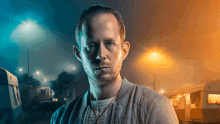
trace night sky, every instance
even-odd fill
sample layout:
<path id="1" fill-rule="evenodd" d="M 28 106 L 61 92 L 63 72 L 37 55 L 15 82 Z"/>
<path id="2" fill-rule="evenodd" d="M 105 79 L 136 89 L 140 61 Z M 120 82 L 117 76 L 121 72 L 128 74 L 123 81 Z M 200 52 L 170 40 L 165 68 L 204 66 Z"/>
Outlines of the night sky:
<path id="1" fill-rule="evenodd" d="M 105 1 L 98 0 L 66 0 L 23 0 L 19 1 L 15 0 L 0 0 L 0 67 L 4 68 L 17 76 L 23 74 L 18 71 L 20 67 L 27 71 L 28 51 L 28 41 L 30 44 L 30 73 L 40 80 L 46 78 L 49 80 L 54 80 L 60 72 L 65 71 L 76 73 L 83 68 L 80 63 L 75 57 L 72 48 L 75 43 L 74 31 L 79 17 L 83 10 L 89 7 L 90 5 L 99 3 L 113 8 L 117 10 L 121 13 L 124 20 L 127 34 L 126 40 L 130 42 L 131 46 L 130 52 L 123 65 L 122 72 L 122 76 L 127 78 L 131 82 L 153 88 L 154 71 L 155 73 L 155 79 L 158 91 L 162 89 L 168 91 L 209 82 L 213 80 L 220 79 L 220 49 L 220 1 L 208 0 L 184 0 L 182 1 L 176 0 L 118 0 Z M 28 20 L 35 22 L 35 29 L 28 35 L 21 32 L 22 23 Z M 156 52 L 161 56 L 159 60 L 152 62 L 148 56 L 151 52 Z M 41 72 L 41 77 L 36 77 L 34 73 L 38 70 Z M 74 66 L 77 70 L 71 70 Z"/>

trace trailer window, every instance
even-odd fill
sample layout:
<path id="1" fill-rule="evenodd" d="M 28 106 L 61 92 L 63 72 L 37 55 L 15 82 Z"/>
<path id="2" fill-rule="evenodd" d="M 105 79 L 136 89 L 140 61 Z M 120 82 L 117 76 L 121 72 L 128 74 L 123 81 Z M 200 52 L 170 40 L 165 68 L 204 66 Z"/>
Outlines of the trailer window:
<path id="1" fill-rule="evenodd" d="M 208 104 L 220 104 L 220 94 L 208 94 Z"/>
<path id="2" fill-rule="evenodd" d="M 17 86 L 13 86 L 16 99 L 17 103 L 17 104 L 21 104 L 19 103 L 20 101 L 20 97 L 19 88 Z"/>
<path id="3" fill-rule="evenodd" d="M 14 103 L 14 106 L 17 106 L 18 105 L 17 97 L 16 97 L 15 90 L 14 90 L 14 86 L 11 85 L 9 85 L 9 93 L 13 95 L 11 96 L 12 98 L 11 98 L 13 101 L 12 101 Z M 12 96 L 13 96 L 13 97 Z"/>

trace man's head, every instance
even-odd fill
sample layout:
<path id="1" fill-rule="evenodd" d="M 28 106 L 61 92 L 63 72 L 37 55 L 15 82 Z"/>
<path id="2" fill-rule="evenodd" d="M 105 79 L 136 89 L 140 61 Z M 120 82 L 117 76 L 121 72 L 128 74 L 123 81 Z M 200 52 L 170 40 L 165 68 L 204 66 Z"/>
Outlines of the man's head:
<path id="1" fill-rule="evenodd" d="M 76 39 L 78 46 L 74 46 L 74 51 L 76 56 L 83 65 L 85 71 L 89 79 L 98 82 L 110 82 L 114 80 L 118 76 L 120 76 L 120 72 L 123 60 L 125 59 L 129 51 L 130 45 L 125 39 L 125 30 L 122 18 L 118 12 L 108 7 L 97 5 L 89 7 L 89 9 L 84 11 L 80 18 L 80 20 L 76 30 Z M 99 84 L 101 85 L 107 85 L 106 84 Z"/>
<path id="2" fill-rule="evenodd" d="M 108 7 L 101 5 L 92 5 L 91 7 L 86 10 L 84 10 L 80 17 L 79 22 L 78 20 L 78 24 L 75 31 L 75 36 L 77 44 L 80 48 L 81 44 L 80 38 L 81 38 L 80 34 L 82 30 L 82 25 L 84 24 L 88 24 L 90 22 L 91 18 L 97 15 L 102 13 L 105 14 L 113 14 L 117 20 L 119 29 L 120 37 L 121 37 L 121 41 L 124 42 L 126 37 L 126 33 L 124 24 L 121 14 L 117 11 L 109 7 Z"/>

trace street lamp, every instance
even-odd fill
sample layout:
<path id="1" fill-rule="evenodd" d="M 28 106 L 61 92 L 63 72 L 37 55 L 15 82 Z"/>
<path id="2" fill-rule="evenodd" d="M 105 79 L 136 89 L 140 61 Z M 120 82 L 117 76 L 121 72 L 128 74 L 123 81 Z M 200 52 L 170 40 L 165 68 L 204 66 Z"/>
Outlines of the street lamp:
<path id="1" fill-rule="evenodd" d="M 35 74 L 40 75 L 40 72 L 38 71 L 35 72 L 37 73 Z"/>
<path id="2" fill-rule="evenodd" d="M 160 90 L 160 93 L 163 94 L 164 92 L 164 90 Z"/>
<path id="3" fill-rule="evenodd" d="M 157 56 L 157 53 L 153 52 L 155 53 L 152 53 L 152 56 L 155 57 Z"/>
<path id="4" fill-rule="evenodd" d="M 22 72 L 24 70 L 21 68 L 19 68 L 19 72 Z"/>
<path id="5" fill-rule="evenodd" d="M 32 31 L 33 33 L 37 27 L 36 22 L 37 21 L 29 20 L 25 20 L 27 21 L 23 21 L 21 22 L 20 31 L 24 34 L 31 35 Z"/>
<path id="6" fill-rule="evenodd" d="M 23 33 L 25 35 L 31 35 L 32 32 L 33 34 L 33 32 L 37 26 L 36 27 L 36 22 L 31 20 L 25 20 L 27 21 L 22 21 L 21 26 L 20 24 L 20 29 L 21 33 Z M 30 41 L 28 41 L 28 82 L 26 83 L 28 83 L 27 87 L 28 85 L 27 92 L 27 97 L 28 111 L 29 113 L 29 102 L 28 104 L 29 100 L 29 78 L 30 74 L 29 67 L 29 53 L 30 45 Z M 31 36 L 27 36 L 25 37 L 29 37 Z"/>
<path id="7" fill-rule="evenodd" d="M 161 71 L 167 71 L 168 73 L 172 73 L 170 72 L 174 70 L 170 70 L 174 67 L 175 64 L 166 52 L 162 52 L 164 51 L 162 49 L 154 48 L 151 50 L 149 50 L 149 49 L 141 55 L 140 56 L 138 60 L 137 58 L 137 63 L 135 63 L 136 67 L 141 71 L 145 73 L 148 73 L 148 70 L 145 69 L 145 67 L 149 69 L 152 73 L 151 78 L 152 76 L 152 90 L 157 91 L 158 93 L 159 89 L 159 80 L 157 80 L 158 83 L 156 84 L 156 72 Z"/>
<path id="8" fill-rule="evenodd" d="M 30 43 L 31 39 L 38 37 L 41 38 L 40 36 L 42 36 L 39 34 L 42 34 L 42 30 L 39 29 L 41 29 L 37 23 L 37 22 L 30 19 L 23 21 L 21 21 L 21 22 L 14 30 L 11 35 L 14 40 L 17 40 L 18 38 L 19 42 L 21 38 L 23 40 L 29 43 L 27 45 L 28 49 L 27 47 L 28 55 L 28 67 L 27 71 L 28 75 L 27 84 L 27 103 L 29 102 L 28 99 L 29 95 L 28 91 L 29 93 L 29 82 L 30 72 L 29 65 L 30 67 L 29 61 L 29 57 Z M 24 69 L 19 69 L 19 72 L 22 72 L 23 70 Z M 27 105 L 28 109 L 28 113 L 29 111 L 29 105 Z"/>

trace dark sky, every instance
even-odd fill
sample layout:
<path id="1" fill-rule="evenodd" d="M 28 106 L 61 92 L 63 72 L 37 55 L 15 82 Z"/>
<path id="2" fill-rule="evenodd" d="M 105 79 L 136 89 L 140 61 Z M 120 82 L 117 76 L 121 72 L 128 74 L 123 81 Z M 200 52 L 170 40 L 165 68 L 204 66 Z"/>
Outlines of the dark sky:
<path id="1" fill-rule="evenodd" d="M 105 1 L 97 0 L 66 0 L 24 0 L 20 1 L 14 0 L 0 0 L 0 7 L 0 66 L 8 70 L 14 74 L 19 76 L 18 69 L 20 66 L 27 72 L 27 50 L 28 42 L 30 42 L 30 73 L 32 74 L 38 69 L 42 74 L 40 78 L 47 78 L 52 81 L 63 70 L 69 71 L 74 65 L 77 69 L 75 71 L 82 69 L 81 65 L 75 57 L 72 51 L 72 45 L 75 44 L 74 31 L 79 17 L 83 10 L 94 4 L 103 4 L 111 7 L 117 10 L 121 13 L 125 23 L 127 34 L 127 39 L 131 44 L 131 49 L 129 55 L 124 62 L 122 70 L 122 76 L 124 76 L 132 82 L 153 88 L 154 71 L 156 72 L 155 77 L 158 90 L 163 89 L 166 91 L 177 89 L 188 86 L 203 83 L 220 78 L 220 54 L 219 50 L 220 46 L 220 19 L 220 1 L 208 0 L 202 0 L 198 1 L 192 0 L 185 0 L 181 1 L 177 0 L 118 0 Z M 34 35 L 30 36 L 24 35 L 19 32 L 20 26 L 25 20 L 31 20 L 36 22 L 37 27 Z M 153 51 L 158 52 L 161 57 L 160 61 L 154 62 L 149 61 L 148 56 Z"/>

